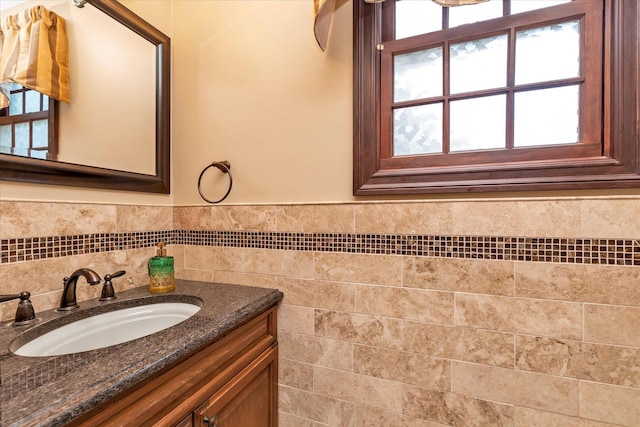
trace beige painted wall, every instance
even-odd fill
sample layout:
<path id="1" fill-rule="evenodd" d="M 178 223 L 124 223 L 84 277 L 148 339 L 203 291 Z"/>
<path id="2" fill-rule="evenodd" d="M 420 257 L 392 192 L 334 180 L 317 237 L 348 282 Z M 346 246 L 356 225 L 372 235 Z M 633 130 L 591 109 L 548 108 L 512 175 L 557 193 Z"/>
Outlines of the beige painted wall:
<path id="1" fill-rule="evenodd" d="M 332 33 L 327 51 L 323 53 L 316 44 L 312 30 L 313 4 L 312 0 L 226 1 L 181 0 L 174 2 L 174 47 L 173 136 L 176 204 L 202 204 L 196 184 L 200 171 L 213 161 L 230 160 L 234 181 L 233 190 L 225 203 L 256 203 L 351 200 L 352 71 L 351 2 L 341 6 L 334 17 Z M 211 184 L 203 190 L 210 199 L 221 197 L 226 190 L 227 181 L 218 170 L 210 170 L 204 179 Z"/>
<path id="2" fill-rule="evenodd" d="M 179 0 L 122 0 L 126 5 L 172 37 L 172 196 L 0 182 L 0 198 L 23 200 L 42 200 L 171 205 L 205 205 L 197 191 L 197 179 L 201 170 L 213 161 L 230 160 L 234 179 L 233 190 L 224 204 L 346 202 L 371 199 L 355 198 L 352 193 L 352 1 L 341 0 L 333 21 L 327 52 L 320 51 L 313 36 L 313 4 L 311 0 Z M 405 196 L 386 199 L 435 199 L 537 197 L 640 195 L 640 190 L 602 191 L 499 194 Z M 217 199 L 226 191 L 228 180 L 219 171 L 212 169 L 205 175 L 203 189 L 209 199 Z"/>

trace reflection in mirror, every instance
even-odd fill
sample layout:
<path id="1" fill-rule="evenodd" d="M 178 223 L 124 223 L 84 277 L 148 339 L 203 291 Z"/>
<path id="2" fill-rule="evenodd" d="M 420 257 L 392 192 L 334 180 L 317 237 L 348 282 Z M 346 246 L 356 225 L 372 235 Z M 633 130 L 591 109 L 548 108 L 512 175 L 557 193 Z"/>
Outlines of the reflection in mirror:
<path id="1" fill-rule="evenodd" d="M 34 5 L 42 5 L 65 19 L 69 44 L 70 103 L 56 102 L 58 135 L 57 154 L 47 157 L 56 161 L 43 160 L 39 154 L 26 158 L 26 154 L 17 151 L 10 155 L 4 149 L 0 155 L 0 179 L 44 183 L 153 192 L 169 193 L 169 59 L 170 39 L 115 0 L 90 0 L 84 8 L 78 8 L 69 0 L 30 0 L 3 12 L 2 16 L 19 12 Z"/>

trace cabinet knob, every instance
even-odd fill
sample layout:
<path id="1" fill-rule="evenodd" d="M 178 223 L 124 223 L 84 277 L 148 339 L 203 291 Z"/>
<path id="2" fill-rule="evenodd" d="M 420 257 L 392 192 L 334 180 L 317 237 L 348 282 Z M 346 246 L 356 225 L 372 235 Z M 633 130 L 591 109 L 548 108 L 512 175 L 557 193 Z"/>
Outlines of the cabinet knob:
<path id="1" fill-rule="evenodd" d="M 217 416 L 212 416 L 214 417 L 204 417 L 203 422 L 206 427 L 215 427 L 216 424 Z"/>

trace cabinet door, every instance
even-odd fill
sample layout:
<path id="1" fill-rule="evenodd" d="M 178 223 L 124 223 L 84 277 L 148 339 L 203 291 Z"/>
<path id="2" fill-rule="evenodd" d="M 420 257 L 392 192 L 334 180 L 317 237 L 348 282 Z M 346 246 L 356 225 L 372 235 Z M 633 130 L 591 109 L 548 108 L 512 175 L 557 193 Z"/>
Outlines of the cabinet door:
<path id="1" fill-rule="evenodd" d="M 205 401 L 194 413 L 194 427 L 277 427 L 277 366 L 277 346 L 266 351 L 215 394 Z"/>
<path id="2" fill-rule="evenodd" d="M 193 427 L 193 414 L 190 414 L 186 417 L 175 426 L 176 427 Z"/>

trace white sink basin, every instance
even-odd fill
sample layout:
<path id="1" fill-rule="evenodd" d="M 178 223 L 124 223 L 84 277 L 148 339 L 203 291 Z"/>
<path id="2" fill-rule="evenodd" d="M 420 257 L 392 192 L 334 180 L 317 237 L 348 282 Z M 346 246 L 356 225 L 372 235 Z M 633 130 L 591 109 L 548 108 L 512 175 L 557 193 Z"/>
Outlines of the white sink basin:
<path id="1" fill-rule="evenodd" d="M 44 334 L 20 346 L 14 353 L 21 356 L 28 356 L 32 357 L 61 355 L 82 352 L 110 346 L 122 343 L 146 336 L 173 326 L 187 319 L 200 310 L 198 305 L 179 302 L 150 304 L 117 310 L 88 317 L 65 325 Z"/>

